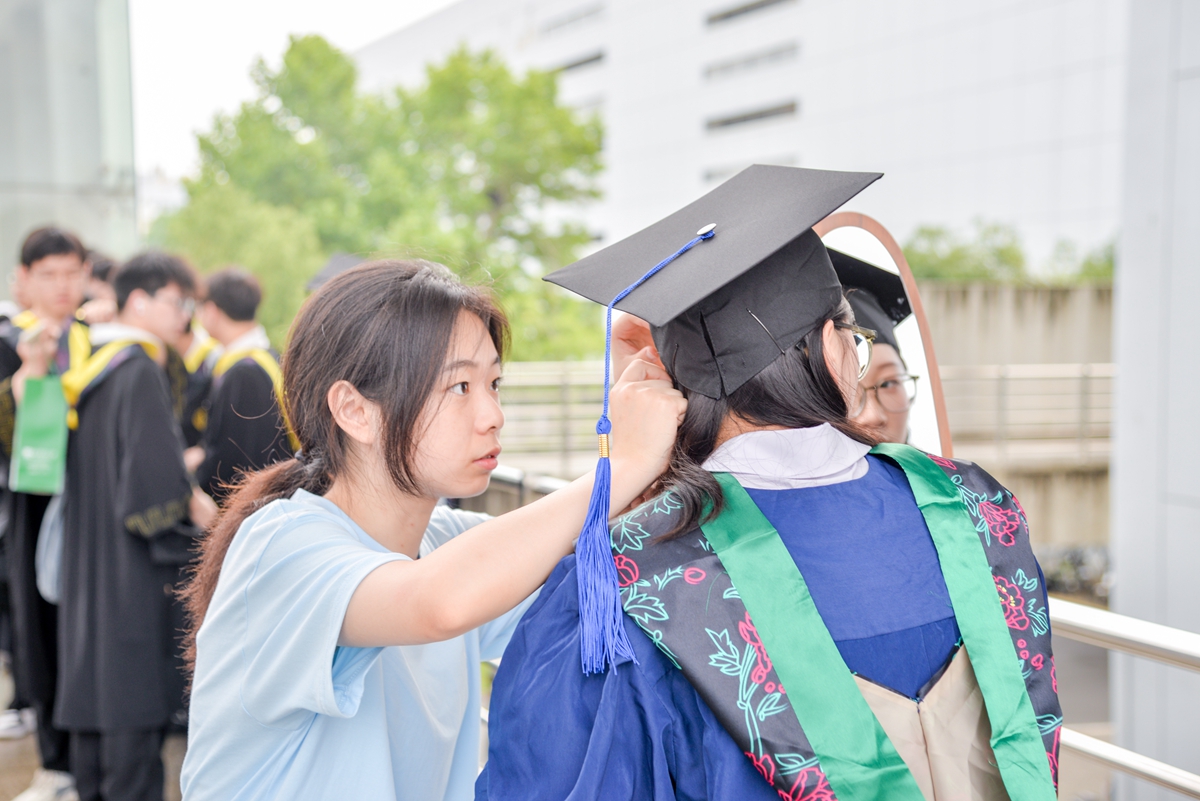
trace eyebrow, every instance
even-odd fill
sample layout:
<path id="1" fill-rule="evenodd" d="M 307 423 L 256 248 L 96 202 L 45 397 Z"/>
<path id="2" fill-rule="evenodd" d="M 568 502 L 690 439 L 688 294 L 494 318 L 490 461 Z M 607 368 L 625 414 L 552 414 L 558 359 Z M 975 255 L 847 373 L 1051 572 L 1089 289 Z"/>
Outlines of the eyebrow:
<path id="1" fill-rule="evenodd" d="M 458 369 L 475 367 L 478 365 L 475 361 L 467 359 L 462 359 L 448 364 L 443 368 L 443 372 L 450 372 Z M 498 356 L 491 364 L 500 364 L 500 359 Z"/>

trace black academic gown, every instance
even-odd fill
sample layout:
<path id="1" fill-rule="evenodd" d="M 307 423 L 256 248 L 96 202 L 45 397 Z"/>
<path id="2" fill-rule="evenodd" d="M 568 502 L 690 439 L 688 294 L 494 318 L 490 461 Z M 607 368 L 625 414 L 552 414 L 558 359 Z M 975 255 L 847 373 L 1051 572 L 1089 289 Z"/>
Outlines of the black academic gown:
<path id="1" fill-rule="evenodd" d="M 78 406 L 79 425 L 69 442 L 60 610 L 60 665 L 55 725 L 71 731 L 94 732 L 165 728 L 179 708 L 177 640 L 172 624 L 172 593 L 179 576 L 178 554 L 188 551 L 183 533 L 191 490 L 182 455 L 182 440 L 165 372 L 138 347 L 132 354 L 85 392 Z"/>
<path id="2" fill-rule="evenodd" d="M 0 451 L 2 455 L 2 489 L 6 523 L 3 541 L 8 604 L 12 628 L 13 671 L 18 705 L 34 708 L 39 721 L 37 736 L 42 768 L 61 771 L 68 771 L 68 741 L 66 733 L 55 728 L 50 722 L 55 702 L 58 664 L 57 653 L 57 607 L 43 599 L 36 585 L 36 549 L 41 523 L 50 500 L 49 496 L 12 492 L 8 490 L 8 471 L 13 442 L 16 409 L 12 388 L 12 377 L 22 364 L 16 348 L 20 330 L 5 318 L 0 325 Z"/>
<path id="3" fill-rule="evenodd" d="M 228 493 L 226 487 L 236 481 L 242 472 L 257 470 L 291 456 L 285 425 L 279 408 L 272 379 L 264 369 L 252 359 L 246 358 L 231 367 L 214 381 L 203 444 L 207 455 L 196 473 L 197 484 L 221 504 Z"/>

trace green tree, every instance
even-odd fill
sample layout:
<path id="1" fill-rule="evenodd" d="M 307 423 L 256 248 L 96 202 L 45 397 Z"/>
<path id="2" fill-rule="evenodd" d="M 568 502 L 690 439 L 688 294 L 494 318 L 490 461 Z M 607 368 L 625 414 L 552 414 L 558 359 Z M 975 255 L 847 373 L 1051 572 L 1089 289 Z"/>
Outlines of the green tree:
<path id="1" fill-rule="evenodd" d="M 279 347 L 284 343 L 287 330 L 303 298 L 305 281 L 320 268 L 323 257 L 313 222 L 295 209 L 273 205 L 257 200 L 244 190 L 225 182 L 194 191 L 185 211 L 161 220 L 153 236 L 168 246 L 186 254 L 203 273 L 232 264 L 242 265 L 254 273 L 262 283 L 264 296 L 260 319 L 274 343 Z"/>
<path id="2" fill-rule="evenodd" d="M 920 279 L 950 281 L 1018 281 L 1026 278 L 1026 259 L 1017 233 L 1014 227 L 977 220 L 974 225 L 974 240 L 966 240 L 943 226 L 920 226 L 902 249 L 916 278 Z"/>
<path id="3" fill-rule="evenodd" d="M 534 70 L 517 77 L 492 53 L 455 52 L 442 64 L 428 66 L 424 85 L 376 96 L 358 92 L 355 64 L 319 36 L 293 37 L 277 71 L 260 61 L 251 72 L 259 94 L 234 114 L 217 116 L 210 131 L 200 136 L 201 170 L 188 187 L 190 202 L 166 227 L 168 244 L 190 253 L 202 266 L 210 263 L 188 250 L 205 239 L 201 232 L 219 227 L 220 203 L 206 201 L 233 187 L 264 207 L 290 211 L 310 224 L 322 256 L 337 251 L 376 255 L 419 256 L 444 262 L 469 282 L 490 284 L 514 320 L 514 358 L 557 358 L 587 356 L 598 352 L 599 315 L 595 309 L 540 281 L 541 274 L 571 261 L 590 237 L 581 225 L 563 221 L 572 206 L 598 197 L 595 179 L 600 170 L 601 127 L 595 118 L 583 119 L 558 102 L 556 74 Z"/>

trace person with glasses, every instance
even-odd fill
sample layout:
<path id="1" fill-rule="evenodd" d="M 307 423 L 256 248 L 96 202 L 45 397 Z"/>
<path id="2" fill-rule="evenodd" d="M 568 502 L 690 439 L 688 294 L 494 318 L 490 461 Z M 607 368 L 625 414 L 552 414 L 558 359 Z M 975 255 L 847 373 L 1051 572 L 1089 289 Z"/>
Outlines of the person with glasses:
<path id="1" fill-rule="evenodd" d="M 895 327 L 912 313 L 900 276 L 831 249 L 830 257 L 854 314 L 856 323 L 872 331 L 870 365 L 858 383 L 857 393 L 850 400 L 848 417 L 858 425 L 871 432 L 879 442 L 907 443 L 909 436 L 909 410 L 916 396 L 918 377 L 910 374 L 904 361 L 895 334 Z"/>
<path id="2" fill-rule="evenodd" d="M 53 496 L 21 492 L 8 492 L 8 459 L 11 454 L 17 413 L 24 396 L 25 380 L 63 373 L 78 367 L 90 354 L 88 325 L 74 317 L 84 298 L 90 274 L 85 248 L 75 233 L 52 226 L 31 231 L 22 245 L 15 287 L 27 308 L 12 318 L 0 321 L 0 443 L 4 465 L 3 487 L 8 523 L 4 536 L 13 630 L 13 666 L 18 693 L 31 709 L 0 714 L 0 738 L 20 737 L 36 728 L 40 766 L 29 789 L 17 797 L 22 801 L 65 801 L 75 795 L 68 763 L 68 736 L 52 724 L 59 660 L 57 607 L 38 592 L 36 555 L 39 532 Z"/>
<path id="3" fill-rule="evenodd" d="M 812 227 L 880 176 L 754 165 L 675 214 L 548 277 L 573 292 L 646 320 L 660 362 L 688 400 L 670 464 L 644 504 L 613 521 L 592 552 L 594 529 L 584 528 L 574 554 L 563 559 L 515 630 L 494 680 L 489 711 L 489 760 L 476 785 L 476 801 L 672 799 L 948 801 L 1051 801 L 1055 796 L 1060 715 L 1043 584 L 1023 514 L 1011 493 L 975 465 L 928 455 L 905 444 L 888 444 L 850 415 L 870 370 L 879 334 L 853 314 L 828 251 Z M 634 326 L 623 322 L 613 333 L 622 353 L 641 344 Z"/>
<path id="4" fill-rule="evenodd" d="M 80 800 L 157 801 L 162 798 L 164 775 L 160 752 L 167 726 L 182 705 L 177 612 L 172 590 L 191 555 L 197 531 L 215 519 L 216 504 L 191 484 L 183 460 L 183 443 L 175 408 L 182 402 L 182 387 L 175 398 L 167 376 L 167 347 L 193 312 L 195 286 L 190 272 L 180 258 L 150 251 L 130 258 L 114 275 L 117 312 L 115 322 L 91 326 L 92 355 L 80 369 L 64 374 L 64 389 L 76 411 L 77 425 L 68 442 L 59 600 L 60 662 L 54 724 L 70 736 L 70 763 Z"/>

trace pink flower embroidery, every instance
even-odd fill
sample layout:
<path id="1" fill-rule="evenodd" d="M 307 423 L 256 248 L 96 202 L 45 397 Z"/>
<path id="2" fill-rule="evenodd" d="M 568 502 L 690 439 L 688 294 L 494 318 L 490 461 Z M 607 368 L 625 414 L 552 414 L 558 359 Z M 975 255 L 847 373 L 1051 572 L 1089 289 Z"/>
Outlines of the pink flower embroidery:
<path id="1" fill-rule="evenodd" d="M 825 776 L 818 767 L 813 766 L 804 769 L 798 775 L 790 791 L 778 790 L 778 796 L 786 801 L 836 801 L 836 797 Z M 811 787 L 807 786 L 811 783 Z"/>
<path id="2" fill-rule="evenodd" d="M 684 580 L 689 584 L 693 585 L 701 583 L 706 577 L 705 571 L 696 567 L 689 567 L 684 571 L 683 576 Z"/>
<path id="3" fill-rule="evenodd" d="M 995 576 L 994 581 L 999 594 L 1007 625 L 1012 629 L 1025 630 L 1029 628 L 1030 622 L 1025 613 L 1024 600 L 1018 587 L 1001 576 Z"/>
<path id="4" fill-rule="evenodd" d="M 1015 512 L 1008 510 L 988 501 L 983 501 L 978 504 L 979 513 L 986 523 L 990 532 L 994 536 L 1005 546 L 1012 546 L 1015 542 L 1015 534 L 1019 527 L 1019 518 Z"/>
<path id="5" fill-rule="evenodd" d="M 926 454 L 930 459 L 940 466 L 946 469 L 957 470 L 957 466 L 952 461 L 933 454 Z"/>
<path id="6" fill-rule="evenodd" d="M 1028 516 L 1018 498 L 1014 495 L 1009 494 L 1014 504 L 1017 508 L 1022 518 L 1024 518 L 1027 522 Z"/>
<path id="7" fill-rule="evenodd" d="M 614 554 L 614 561 L 618 574 L 618 579 L 619 587 L 624 588 L 634 584 L 639 578 L 639 570 L 637 564 L 633 560 L 622 554 Z"/>
<path id="8" fill-rule="evenodd" d="M 1051 666 L 1051 670 L 1050 674 L 1052 682 L 1052 690 L 1056 693 L 1058 692 L 1056 675 L 1055 664 L 1055 659 L 1052 655 L 1050 660 Z"/>
<path id="9" fill-rule="evenodd" d="M 1060 744 L 1061 725 L 1055 731 L 1052 748 L 1047 754 L 1052 775 L 1052 778 L 1056 791 L 1058 787 L 1059 774 L 1058 755 Z"/>
<path id="10" fill-rule="evenodd" d="M 1044 666 L 1044 656 L 1041 654 L 1037 654 L 1032 657 L 1030 663 L 1035 669 L 1040 671 Z"/>
<path id="11" fill-rule="evenodd" d="M 754 648 L 757 658 L 756 665 L 751 674 L 751 680 L 756 684 L 763 684 L 772 666 L 771 661 L 752 621 L 748 612 L 746 612 L 744 621 L 738 623 L 738 627 L 741 637 Z"/>
<path id="12" fill-rule="evenodd" d="M 775 772 L 775 766 L 770 754 L 763 754 L 761 758 L 756 756 L 749 752 L 743 753 L 751 760 L 755 767 L 769 784 L 773 784 Z"/>

